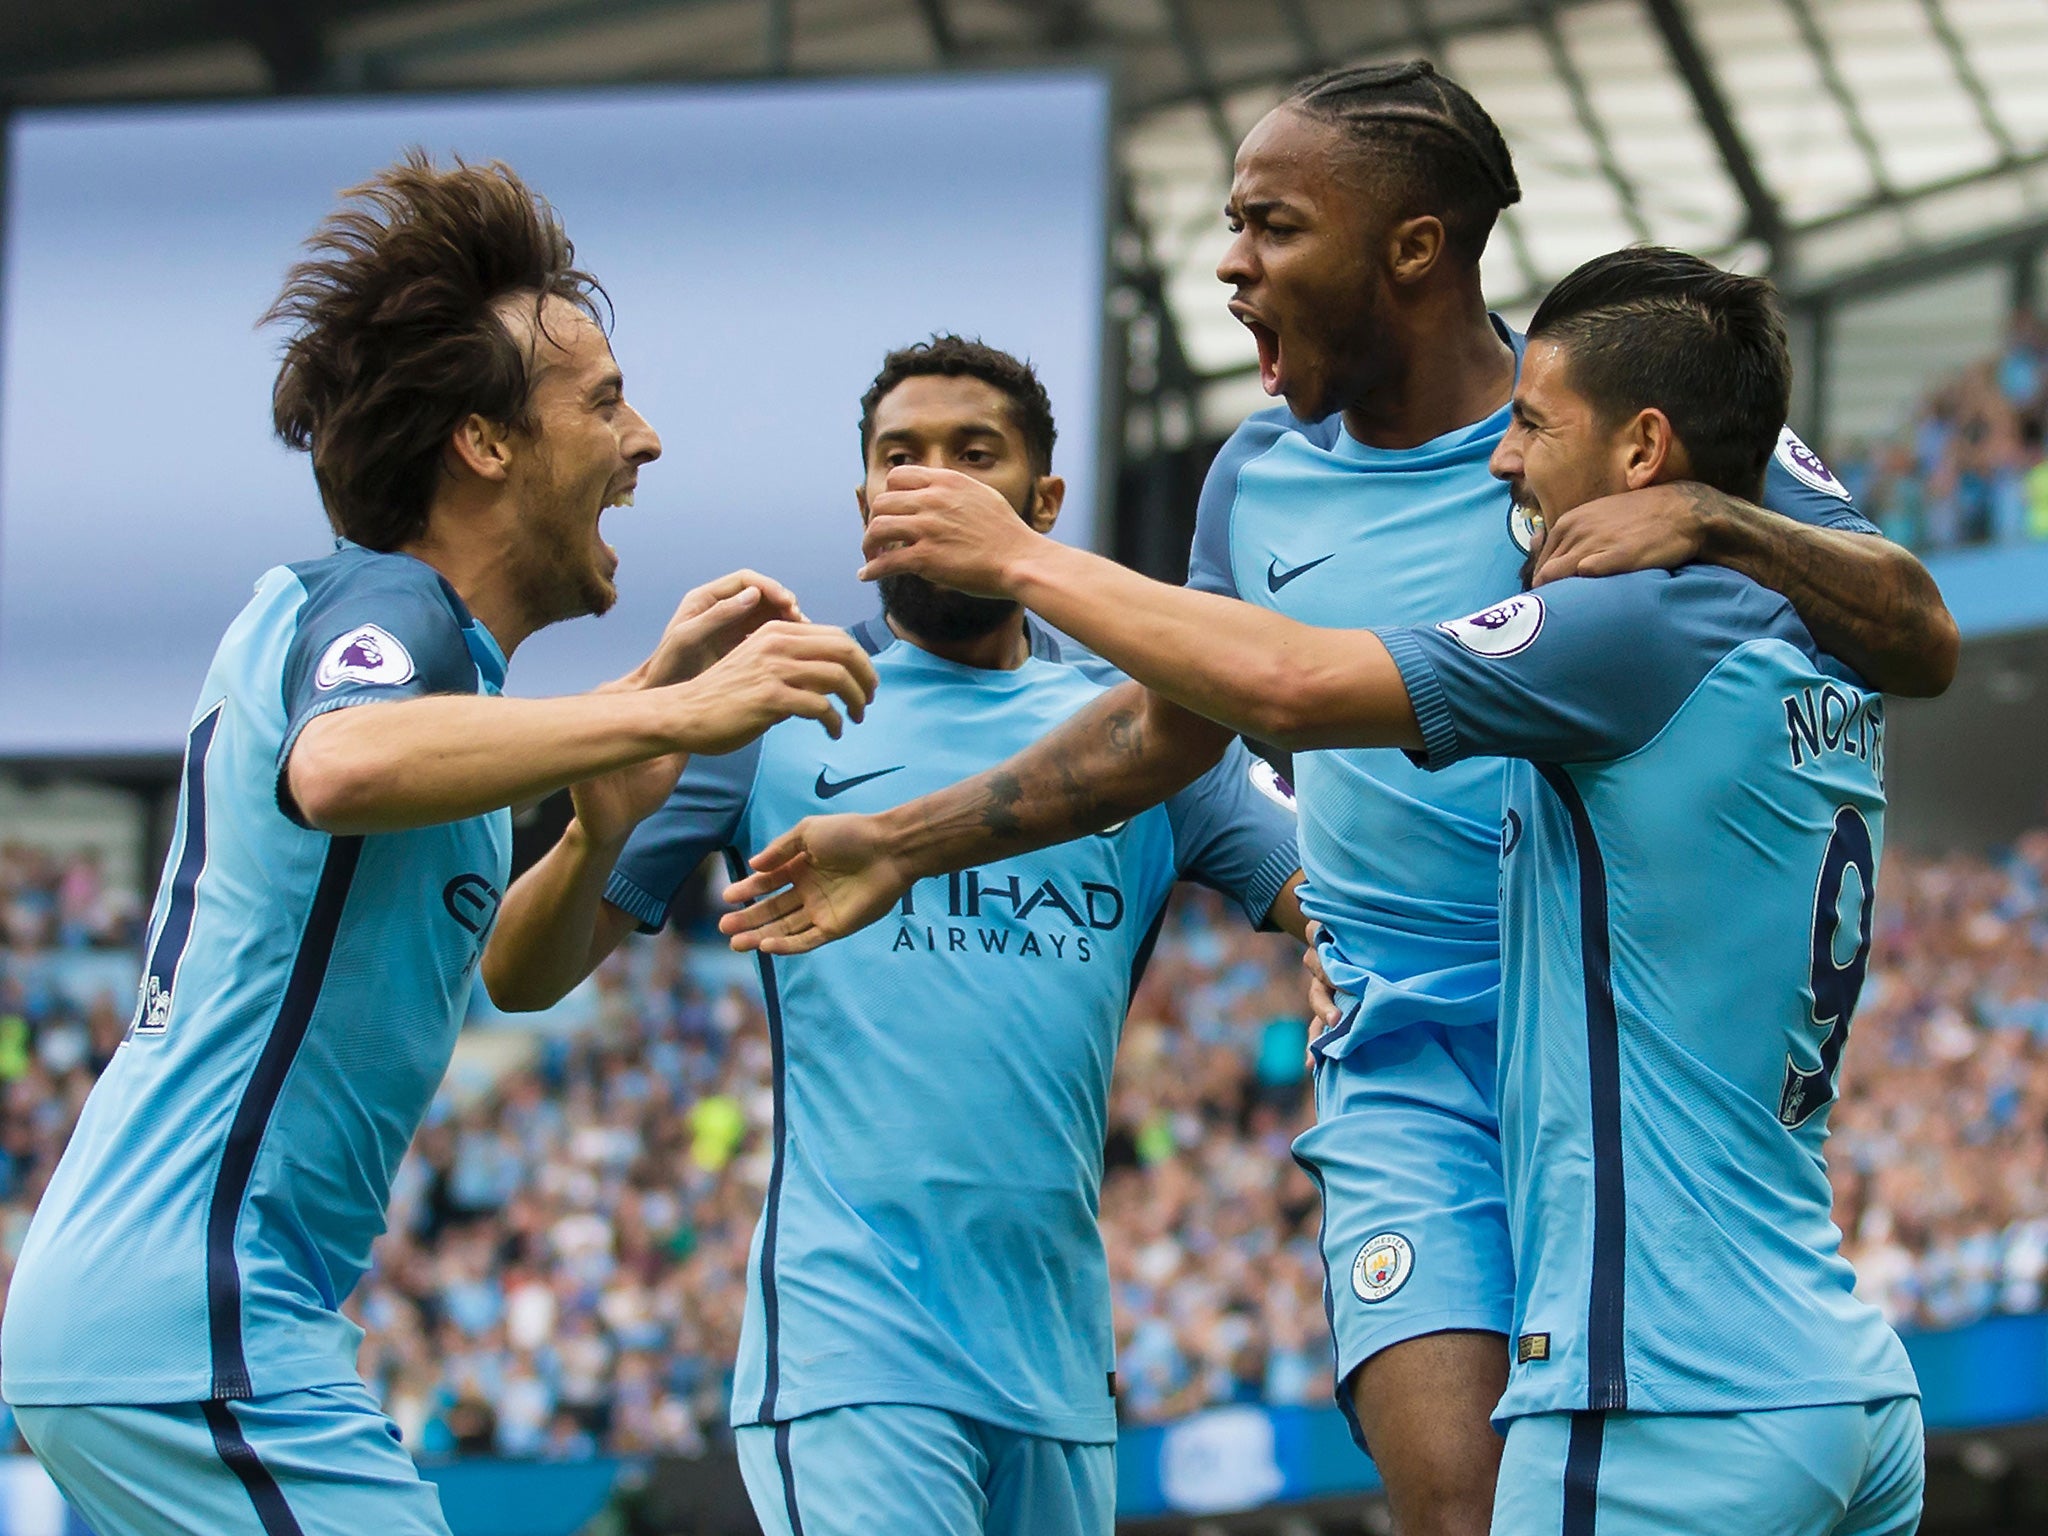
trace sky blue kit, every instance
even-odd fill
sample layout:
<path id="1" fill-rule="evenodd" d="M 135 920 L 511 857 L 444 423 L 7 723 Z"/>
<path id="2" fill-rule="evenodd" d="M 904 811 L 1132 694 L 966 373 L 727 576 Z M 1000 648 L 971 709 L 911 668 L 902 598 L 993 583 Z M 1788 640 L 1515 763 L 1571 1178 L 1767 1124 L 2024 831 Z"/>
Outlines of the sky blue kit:
<path id="1" fill-rule="evenodd" d="M 418 1480 L 367 1394 L 351 1388 L 360 1330 L 339 1313 L 382 1230 L 391 1179 L 440 1082 L 470 997 L 472 975 L 508 876 L 508 813 L 388 835 L 332 837 L 304 826 L 283 787 L 283 764 L 307 721 L 340 708 L 431 693 L 497 693 L 504 679 L 504 655 L 446 582 L 420 561 L 345 545 L 324 559 L 268 572 L 221 642 L 192 716 L 176 831 L 152 915 L 138 1009 L 37 1209 L 13 1280 L 0 1347 L 5 1391 L 37 1446 L 71 1446 L 50 1468 L 87 1515 L 118 1487 L 172 1511 L 213 1496 L 248 1506 L 266 1477 L 279 1498 L 254 1502 L 264 1531 L 440 1528 L 400 1519 L 420 1498 L 376 1493 Z M 306 1444 L 347 1445 L 347 1464 L 378 1467 L 375 1478 L 294 1481 L 263 1466 L 307 1466 Z M 191 1405 L 106 1414 L 104 1405 Z M 126 1533 L 159 1529 L 137 1518 L 110 1526 Z M 204 1496 L 186 1483 L 203 1472 L 217 1486 Z"/>
<path id="2" fill-rule="evenodd" d="M 1730 1494 L 1775 1481 L 1788 1514 L 1768 1529 L 1825 1532 L 1875 1498 L 1900 1515 L 1898 1470 L 1919 1445 L 1917 1408 L 1813 1423 L 1810 1459 L 1776 1412 L 1916 1399 L 1917 1385 L 1901 1342 L 1874 1308 L 1854 1296 L 1854 1274 L 1840 1253 L 1823 1153 L 1844 1043 L 1867 966 L 1883 823 L 1883 699 L 1819 649 L 1784 598 L 1723 567 L 1699 566 L 1553 584 L 1436 627 L 1381 630 L 1410 692 L 1431 769 L 1508 754 L 1502 868 L 1501 1130 L 1516 1279 L 1514 1372 L 1495 1416 L 1510 1438 L 1499 1498 L 1511 1510 L 1552 1486 L 1557 1438 L 1565 1444 L 1563 1526 L 1566 1536 L 1598 1531 L 1727 1531 Z M 1651 1521 L 1628 1514 L 1676 1477 L 1690 1498 Z M 1718 1416 L 1690 1444 L 1652 1416 Z M 1793 1519 L 1823 1468 L 1830 1479 L 1810 1525 Z M 1722 1460 L 1710 1447 L 1760 1442 Z M 1634 1491 L 1609 1508 L 1609 1485 Z"/>
<path id="3" fill-rule="evenodd" d="M 1352 1411 L 1345 1384 L 1361 1362 L 1392 1344 L 1449 1328 L 1509 1332 L 1515 1295 L 1495 1098 L 1500 973 L 1498 904 L 1503 764 L 1466 761 L 1431 775 L 1396 750 L 1326 749 L 1294 755 L 1306 913 L 1324 924 L 1321 956 L 1346 1009 L 1345 1021 L 1317 1043 L 1317 1124 L 1296 1141 L 1296 1155 L 1323 1191 L 1326 1288 L 1340 1403 Z M 1487 466 L 1510 421 L 1506 405 L 1489 417 L 1410 450 L 1375 449 L 1350 437 L 1338 416 L 1307 424 L 1278 408 L 1249 418 L 1222 449 L 1203 486 L 1188 584 L 1245 600 L 1315 625 L 1348 628 L 1431 623 L 1508 598 L 1519 590 L 1531 532 Z M 1769 467 L 1764 500 L 1775 511 L 1821 526 L 1870 531 L 1830 472 L 1787 430 Z M 1519 358 L 1523 339 L 1494 321 Z"/>
<path id="4" fill-rule="evenodd" d="M 1003 1462 L 985 1441 L 995 1432 L 1100 1448 L 1104 1461 L 1116 1435 L 1110 1291 L 1097 1214 L 1111 1069 L 1129 999 L 1176 879 L 1193 879 L 1232 895 L 1257 924 L 1298 867 L 1292 810 L 1237 746 L 1222 763 L 1170 801 L 1092 837 L 916 883 L 893 914 L 815 953 L 762 962 L 774 1061 L 775 1141 L 765 1208 L 755 1236 L 734 1392 L 734 1424 L 766 1427 L 745 1465 L 776 1480 L 753 1488 L 763 1519 L 794 1500 L 793 1528 L 813 1535 L 849 1527 L 803 1490 L 853 1475 L 891 1441 L 868 1408 L 931 1409 L 960 1421 L 935 1461 L 928 1414 L 896 1436 L 902 1480 Z M 1033 622 L 1030 658 L 1013 671 L 965 667 L 900 640 L 878 619 L 855 629 L 881 680 L 865 720 L 834 743 L 811 721 L 785 721 L 742 752 L 693 760 L 667 804 L 636 831 L 607 889 L 608 900 L 654 928 L 707 852 L 742 860 L 810 813 L 885 810 L 993 766 L 1047 734 L 1119 679 L 1109 668 Z M 987 1530 L 1055 1530 L 1040 1500 L 1021 1512 L 991 1503 Z M 1091 1487 L 1109 1485 L 1085 1456 L 1071 1463 Z M 1106 1532 L 1111 1511 L 1103 1503 L 1083 1529 Z"/>

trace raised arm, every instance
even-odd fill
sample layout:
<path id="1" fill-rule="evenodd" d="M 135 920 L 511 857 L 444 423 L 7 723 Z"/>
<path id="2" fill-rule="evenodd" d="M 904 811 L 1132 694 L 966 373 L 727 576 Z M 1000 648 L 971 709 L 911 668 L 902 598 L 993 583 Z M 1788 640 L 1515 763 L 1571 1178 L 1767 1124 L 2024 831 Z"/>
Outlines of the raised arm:
<path id="1" fill-rule="evenodd" d="M 1217 763 L 1234 733 L 1134 682 L 1113 689 L 1031 747 L 987 771 L 884 813 L 807 817 L 752 858 L 753 873 L 726 890 L 726 901 L 749 906 L 720 920 L 737 948 L 780 954 L 803 953 L 862 928 L 888 911 L 918 879 L 1043 848 L 1103 829 L 1166 800 Z"/>
<path id="2" fill-rule="evenodd" d="M 582 780 L 676 753 L 728 751 L 792 714 L 818 719 L 836 736 L 840 703 L 858 720 L 876 684 L 873 668 L 854 640 L 838 629 L 775 620 L 757 631 L 699 677 L 663 686 L 605 690 L 573 697 L 532 700 L 441 694 L 335 710 L 309 719 L 290 748 L 283 772 L 288 795 L 307 825 L 336 834 L 376 833 L 459 820 L 546 795 Z"/>
<path id="3" fill-rule="evenodd" d="M 507 891 L 480 966 L 492 1002 L 507 1013 L 549 1008 L 582 981 L 636 928 L 635 918 L 603 900 L 604 889 L 631 829 L 630 824 L 607 827 L 595 817 L 587 818 L 582 797 L 564 836 Z"/>
<path id="4" fill-rule="evenodd" d="M 1384 646 L 1370 631 L 1314 628 L 1236 599 L 1156 582 L 1107 559 L 1059 543 L 1024 526 L 990 488 L 952 471 L 903 468 L 891 472 L 888 492 L 876 497 L 865 540 L 864 580 L 909 571 L 960 590 L 1018 600 L 1153 691 L 1236 732 L 1291 749 L 1349 745 L 1419 746 L 1422 742 L 1397 669 Z"/>
<path id="5" fill-rule="evenodd" d="M 1787 597 L 1815 639 L 1884 692 L 1916 697 L 1938 696 L 1952 682 L 1961 649 L 1958 630 L 1931 576 L 1910 551 L 1871 533 L 1810 525 L 1693 482 L 1677 482 L 1589 502 L 1560 516 L 1538 546 L 1534 582 L 1538 585 L 1573 575 L 1600 576 L 1701 561 L 1733 568 Z"/>

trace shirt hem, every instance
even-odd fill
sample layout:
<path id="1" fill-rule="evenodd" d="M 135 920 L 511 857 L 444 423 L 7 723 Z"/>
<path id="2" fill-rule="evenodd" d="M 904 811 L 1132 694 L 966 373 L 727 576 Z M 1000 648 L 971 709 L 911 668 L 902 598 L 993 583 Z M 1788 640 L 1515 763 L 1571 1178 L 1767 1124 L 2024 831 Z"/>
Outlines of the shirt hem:
<path id="1" fill-rule="evenodd" d="M 27 1406 L 140 1405 L 197 1403 L 215 1400 L 211 1370 L 199 1373 L 185 1372 L 169 1376 L 139 1376 L 82 1378 L 8 1374 L 0 1383 L 0 1400 Z M 237 1395 L 234 1401 L 249 1400 L 320 1387 L 361 1384 L 361 1378 L 350 1366 L 337 1367 L 330 1359 L 269 1368 L 254 1377 L 251 1391 Z"/>
<path id="2" fill-rule="evenodd" d="M 791 1392 L 785 1380 L 777 1394 L 777 1411 L 772 1419 L 736 1409 L 731 1417 L 732 1428 L 746 1428 L 784 1422 L 843 1407 L 898 1405 L 928 1408 L 957 1414 L 1000 1428 L 1036 1437 L 1078 1444 L 1114 1444 L 1118 1438 L 1114 1410 L 1103 1416 L 1041 1416 L 1017 1411 L 1014 1407 L 995 1404 L 967 1393 L 951 1393 L 913 1384 L 866 1381 L 862 1385 Z M 735 1393 L 735 1402 L 759 1402 L 759 1394 Z"/>
<path id="3" fill-rule="evenodd" d="M 1771 1411 L 1859 1403 L 1875 1403 L 1902 1397 L 1920 1398 L 1921 1390 L 1915 1374 L 1908 1368 L 1875 1375 L 1803 1383 L 1791 1394 L 1705 1394 L 1682 1391 L 1661 1393 L 1636 1382 L 1629 1385 L 1626 1413 L 1683 1415 Z M 1524 1416 L 1586 1411 L 1587 1393 L 1583 1382 L 1568 1390 L 1555 1391 L 1525 1403 L 1510 1404 L 1505 1398 L 1491 1417 L 1497 1428 Z"/>

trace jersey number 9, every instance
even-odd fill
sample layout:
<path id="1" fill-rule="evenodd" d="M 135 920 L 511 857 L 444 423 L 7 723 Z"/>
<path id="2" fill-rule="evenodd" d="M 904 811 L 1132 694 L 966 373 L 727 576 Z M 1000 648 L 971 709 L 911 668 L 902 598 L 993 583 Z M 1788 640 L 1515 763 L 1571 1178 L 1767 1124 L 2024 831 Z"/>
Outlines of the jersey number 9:
<path id="1" fill-rule="evenodd" d="M 1789 1053 L 1778 1118 L 1788 1128 L 1798 1128 L 1834 1098 L 1835 1080 L 1852 1017 L 1865 979 L 1873 934 L 1875 855 L 1868 823 L 1857 809 L 1847 805 L 1838 810 L 1817 881 L 1811 936 L 1810 983 L 1813 1027 L 1824 1032 L 1820 1045 L 1818 1070 L 1803 1071 Z M 1835 960 L 1848 874 L 1853 869 L 1858 877 L 1858 896 L 1854 952 L 1845 965 Z"/>

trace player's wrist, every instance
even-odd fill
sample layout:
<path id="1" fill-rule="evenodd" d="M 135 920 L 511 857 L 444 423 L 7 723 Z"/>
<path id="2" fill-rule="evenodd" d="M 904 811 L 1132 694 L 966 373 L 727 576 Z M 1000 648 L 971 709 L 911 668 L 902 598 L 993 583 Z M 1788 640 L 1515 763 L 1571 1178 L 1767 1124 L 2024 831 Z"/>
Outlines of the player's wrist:
<path id="1" fill-rule="evenodd" d="M 1742 553 L 1747 546 L 1747 536 L 1753 529 L 1752 518 L 1757 509 L 1745 502 L 1713 487 L 1691 481 L 1684 487 L 1687 514 L 1692 524 L 1700 558 L 1709 563 L 1724 563 Z"/>
<path id="2" fill-rule="evenodd" d="M 1076 552 L 1047 535 L 1027 530 L 1024 537 L 999 570 L 1004 595 L 1029 607 L 1033 605 L 1033 599 L 1048 592 L 1056 580 L 1063 563 Z"/>

